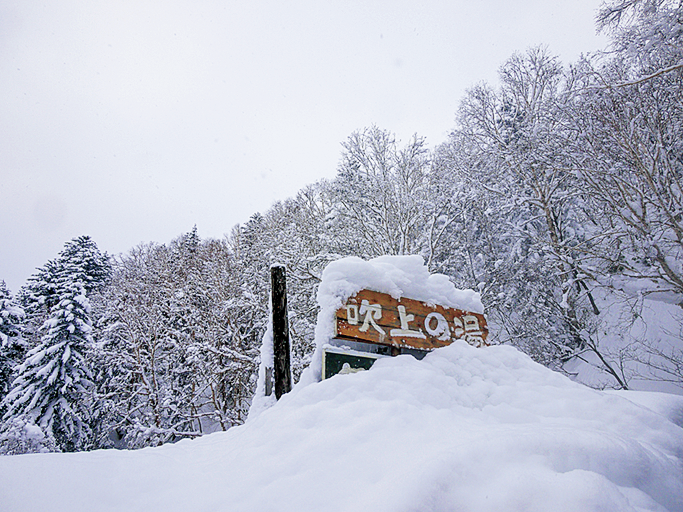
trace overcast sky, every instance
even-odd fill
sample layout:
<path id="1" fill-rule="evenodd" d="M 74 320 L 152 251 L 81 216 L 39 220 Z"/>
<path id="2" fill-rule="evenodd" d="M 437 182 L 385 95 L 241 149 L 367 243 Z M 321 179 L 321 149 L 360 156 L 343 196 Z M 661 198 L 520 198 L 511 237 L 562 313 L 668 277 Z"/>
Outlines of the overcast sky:
<path id="1" fill-rule="evenodd" d="M 196 0 L 192 1 L 0 0 L 0 276 L 15 293 L 36 268 L 55 257 L 67 240 L 87 233 L 108 253 L 123 253 L 141 242 L 167 242 L 196 225 L 200 236 L 219 238 L 258 211 L 265 211 L 274 201 L 289 198 L 307 184 L 335 175 L 342 142 L 355 130 L 375 124 L 405 141 L 414 133 L 427 137 L 430 147 L 442 142 L 453 125 L 456 108 L 466 89 L 482 79 L 495 84 L 497 69 L 512 53 L 543 43 L 565 63 L 605 46 L 605 38 L 595 34 L 594 17 L 601 0 L 575 0 L 568 2 L 492 0 L 392 1 L 353 0 L 327 1 Z"/>

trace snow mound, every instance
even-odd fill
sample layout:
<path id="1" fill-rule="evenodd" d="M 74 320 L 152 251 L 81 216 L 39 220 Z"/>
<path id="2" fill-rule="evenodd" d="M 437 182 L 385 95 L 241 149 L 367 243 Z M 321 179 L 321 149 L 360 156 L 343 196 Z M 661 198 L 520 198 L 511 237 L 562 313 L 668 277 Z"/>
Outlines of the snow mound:
<path id="1" fill-rule="evenodd" d="M 663 409 L 660 395 L 650 408 L 617 395 L 593 390 L 540 366 L 512 347 L 498 346 L 477 349 L 459 341 L 417 360 L 408 355 L 379 360 L 369 371 L 334 377 L 313 385 L 299 386 L 246 425 L 196 440 L 134 452 L 101 451 L 86 453 L 0 457 L 0 502 L 5 510 L 98 511 L 121 510 L 210 511 L 453 511 L 683 511 L 683 430 L 654 410 Z M 648 405 L 648 393 L 639 393 L 637 402 Z"/>

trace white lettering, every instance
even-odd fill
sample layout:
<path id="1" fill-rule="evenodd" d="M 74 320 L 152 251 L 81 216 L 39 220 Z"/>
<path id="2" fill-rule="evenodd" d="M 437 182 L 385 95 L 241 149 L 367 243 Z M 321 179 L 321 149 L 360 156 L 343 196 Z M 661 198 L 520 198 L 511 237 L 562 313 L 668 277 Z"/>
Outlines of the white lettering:
<path id="1" fill-rule="evenodd" d="M 411 337 L 416 338 L 427 339 L 424 333 L 418 329 L 419 330 L 411 330 L 408 323 L 414 321 L 414 314 L 407 314 L 405 306 L 399 304 L 398 309 L 401 326 L 401 329 L 392 329 L 390 332 L 391 336 L 400 337 Z"/>
<path id="2" fill-rule="evenodd" d="M 367 332 L 371 324 L 383 337 L 386 333 L 374 320 L 379 320 L 382 316 L 382 306 L 379 304 L 372 304 L 371 306 L 367 300 L 363 300 L 360 307 L 360 315 L 365 315 L 363 325 L 358 329 L 362 332 Z"/>
<path id="3" fill-rule="evenodd" d="M 485 346 L 486 346 L 486 344 L 482 336 L 480 335 L 475 335 L 467 334 L 465 337 L 465 341 L 471 345 L 478 348 Z"/>
<path id="4" fill-rule="evenodd" d="M 479 321 L 477 317 L 472 315 L 463 315 L 464 327 L 465 331 L 469 333 L 475 331 L 480 331 Z"/>
<path id="5" fill-rule="evenodd" d="M 482 332 L 480 327 L 478 318 L 473 315 L 463 315 L 464 327 L 466 332 L 465 337 L 465 341 L 470 344 L 476 347 L 486 346 L 482 336 Z"/>
<path id="6" fill-rule="evenodd" d="M 441 314 L 437 312 L 431 312 L 425 319 L 425 330 L 431 335 L 442 341 L 450 340 L 449 327 L 446 318 Z M 434 320 L 436 321 L 436 325 L 433 329 L 431 326 Z"/>
<path id="7" fill-rule="evenodd" d="M 458 317 L 454 317 L 453 322 L 454 326 L 453 331 L 455 338 L 461 338 L 465 332 L 464 327 L 462 322 Z"/>

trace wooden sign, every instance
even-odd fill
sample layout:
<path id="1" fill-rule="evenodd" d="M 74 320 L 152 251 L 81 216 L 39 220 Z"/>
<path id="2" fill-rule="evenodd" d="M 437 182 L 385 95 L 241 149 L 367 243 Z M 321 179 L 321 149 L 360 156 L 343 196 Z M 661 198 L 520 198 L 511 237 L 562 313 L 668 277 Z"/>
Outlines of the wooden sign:
<path id="1" fill-rule="evenodd" d="M 484 316 L 480 314 L 436 305 L 431 306 L 419 301 L 406 298 L 397 300 L 387 294 L 368 290 L 363 290 L 354 296 L 349 298 L 346 305 L 339 309 L 336 314 L 336 338 L 346 339 L 401 348 L 409 348 L 429 351 L 449 344 L 458 339 L 462 339 L 470 344 L 478 347 L 487 345 L 486 340 L 488 332 Z"/>

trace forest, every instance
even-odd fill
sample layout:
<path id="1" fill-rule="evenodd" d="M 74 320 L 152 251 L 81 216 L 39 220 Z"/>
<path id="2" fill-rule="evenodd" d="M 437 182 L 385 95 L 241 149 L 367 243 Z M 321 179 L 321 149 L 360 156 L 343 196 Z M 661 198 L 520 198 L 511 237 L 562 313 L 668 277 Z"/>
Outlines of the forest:
<path id="1" fill-rule="evenodd" d="M 286 265 L 294 380 L 310 362 L 317 311 L 316 290 L 325 264 L 345 256 L 421 255 L 431 272 L 446 274 L 458 288 L 479 290 L 484 304 L 492 343 L 513 345 L 543 365 L 566 374 L 599 388 L 636 389 L 662 385 L 683 394 L 683 3 L 664 0 L 614 0 L 604 5 L 597 18 L 598 28 L 610 36 L 610 47 L 566 65 L 543 46 L 514 54 L 500 67 L 498 84 L 478 83 L 462 97 L 449 138 L 431 148 L 419 134 L 404 143 L 377 125 L 357 130 L 344 141 L 335 179 L 316 182 L 236 227 L 222 239 L 200 239 L 196 226 L 167 244 L 147 243 L 115 257 L 102 252 L 88 235 L 70 240 L 14 294 L 0 280 L 0 454 L 156 446 L 229 428 L 245 422 L 256 384 L 260 346 L 268 321 L 271 264 Z"/>

